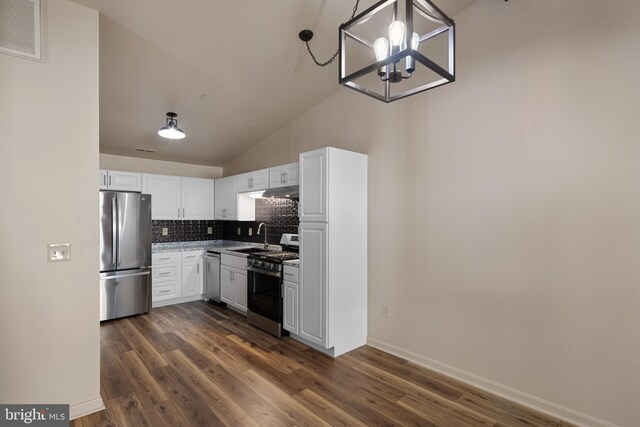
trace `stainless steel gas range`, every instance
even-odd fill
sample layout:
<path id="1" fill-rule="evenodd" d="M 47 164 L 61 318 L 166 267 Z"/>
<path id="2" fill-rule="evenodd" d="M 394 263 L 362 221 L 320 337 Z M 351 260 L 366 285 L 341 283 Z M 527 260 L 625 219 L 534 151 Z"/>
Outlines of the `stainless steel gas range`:
<path id="1" fill-rule="evenodd" d="M 277 337 L 281 337 L 287 332 L 282 329 L 283 305 L 282 287 L 283 283 L 283 261 L 298 259 L 298 253 L 299 245 L 297 235 L 291 234 L 284 234 L 281 241 L 283 251 L 266 252 L 251 254 L 247 259 L 248 271 L 248 308 L 247 317 L 248 323 L 261 329 Z"/>

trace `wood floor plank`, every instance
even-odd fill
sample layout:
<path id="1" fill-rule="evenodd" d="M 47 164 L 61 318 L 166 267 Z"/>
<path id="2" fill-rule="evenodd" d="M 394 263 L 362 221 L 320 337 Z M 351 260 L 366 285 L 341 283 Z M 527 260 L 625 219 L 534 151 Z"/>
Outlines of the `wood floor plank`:
<path id="1" fill-rule="evenodd" d="M 546 415 L 530 409 L 519 406 L 515 406 L 512 404 L 499 404 L 492 400 L 483 399 L 477 396 L 469 394 L 464 394 L 457 402 L 462 405 L 473 410 L 478 413 L 494 418 L 499 422 L 511 426 L 526 426 L 545 427 L 566 425 L 558 420 L 552 419 Z"/>
<path id="2" fill-rule="evenodd" d="M 141 404 L 133 392 L 130 395 L 116 398 L 110 400 L 110 406 L 113 410 L 114 418 L 120 427 L 153 427 L 141 408 Z"/>
<path id="3" fill-rule="evenodd" d="M 237 403 L 261 426 L 278 426 L 286 424 L 287 416 L 271 405 L 250 387 L 244 383 L 235 375 L 230 372 L 220 365 L 216 365 L 204 370 L 205 374 L 222 389 L 227 396 Z"/>
<path id="4" fill-rule="evenodd" d="M 436 425 L 447 427 L 495 426 L 496 420 L 482 415 L 469 409 L 457 406 L 452 403 L 438 398 L 434 394 L 432 399 L 427 399 L 423 398 L 419 399 L 412 396 L 407 396 L 401 399 L 397 402 L 400 406 L 427 419 Z"/>
<path id="5" fill-rule="evenodd" d="M 146 407 L 152 407 L 158 403 L 168 400 L 168 396 L 152 375 L 144 364 L 135 351 L 129 351 L 116 356 L 116 360 L 118 361 L 123 372 L 127 377 L 127 381 L 132 387 L 134 392 L 142 404 Z"/>
<path id="6" fill-rule="evenodd" d="M 290 418 L 296 422 L 296 425 L 309 426 L 330 426 L 325 421 L 303 405 L 269 381 L 255 372 L 251 370 L 242 375 L 242 379 L 246 384 L 250 386 L 260 395 L 273 406 L 283 412 Z"/>
<path id="7" fill-rule="evenodd" d="M 119 324 L 122 334 L 131 347 L 131 349 L 135 351 L 150 371 L 167 365 L 167 363 L 158 351 L 133 325 L 129 319 L 123 319 Z"/>
<path id="8" fill-rule="evenodd" d="M 158 383 L 162 385 L 180 414 L 187 421 L 190 426 L 221 426 L 225 424 L 212 412 L 208 401 L 202 401 L 198 395 L 192 390 L 188 380 L 183 378 L 170 364 L 154 371 L 153 374 Z"/>
<path id="9" fill-rule="evenodd" d="M 324 419 L 328 423 L 332 426 L 342 426 L 346 427 L 351 426 L 356 426 L 365 427 L 366 425 L 319 395 L 308 389 L 305 389 L 292 397 L 297 400 L 317 415 Z"/>
<path id="10" fill-rule="evenodd" d="M 338 426 L 379 426 L 406 425 L 457 427 L 484 426 L 500 427 L 513 426 L 545 427 L 569 425 L 558 420 L 374 348 L 364 346 L 338 358 L 331 358 L 287 337 L 280 339 L 268 335 L 248 324 L 242 315 L 215 304 L 198 301 L 179 305 L 156 308 L 146 315 L 106 322 L 101 325 L 101 392 L 106 410 L 72 421 L 72 427 L 121 427 L 128 426 L 181 427 L 220 426 L 224 425 L 301 426 L 333 425 Z"/>
<path id="11" fill-rule="evenodd" d="M 202 401 L 209 403 L 210 408 L 217 416 L 221 421 L 228 425 L 234 424 L 258 427 L 258 425 L 252 418 L 213 381 L 184 354 L 179 349 L 165 354 L 165 358 L 169 361 L 172 367 L 180 374 L 182 378 L 188 379 L 189 385 L 195 394 L 199 396 Z"/>
<path id="12" fill-rule="evenodd" d="M 190 422 L 185 419 L 173 401 L 171 399 L 161 402 L 160 402 L 153 406 L 153 411 L 157 416 L 163 420 L 164 424 L 170 427 L 189 427 L 191 426 Z"/>

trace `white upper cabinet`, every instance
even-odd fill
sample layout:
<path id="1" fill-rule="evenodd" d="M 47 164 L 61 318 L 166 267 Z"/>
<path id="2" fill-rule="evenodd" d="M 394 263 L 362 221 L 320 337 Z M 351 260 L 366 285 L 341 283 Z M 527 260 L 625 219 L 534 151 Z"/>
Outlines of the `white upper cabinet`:
<path id="1" fill-rule="evenodd" d="M 152 220 L 173 220 L 177 219 L 194 220 L 214 220 L 214 180 L 164 175 L 148 174 L 143 174 L 142 181 L 142 187 L 143 193 L 152 194 Z"/>
<path id="2" fill-rule="evenodd" d="M 328 151 L 325 149 L 304 153 L 300 155 L 300 167 L 301 171 L 300 182 L 300 198 L 298 207 L 300 222 L 324 222 L 328 221 L 327 209 L 328 171 Z"/>
<path id="3" fill-rule="evenodd" d="M 238 176 L 238 191 L 242 193 L 243 192 L 259 191 L 266 190 L 269 186 L 269 169 L 264 169 L 262 170 L 256 171 L 243 174 Z"/>
<path id="4" fill-rule="evenodd" d="M 220 178 L 215 181 L 215 220 L 255 221 L 255 199 L 245 194 L 239 194 L 238 189 L 238 180 L 239 176 L 229 176 L 231 177 Z"/>
<path id="5" fill-rule="evenodd" d="M 98 180 L 99 188 L 100 189 L 107 189 L 108 187 L 108 171 L 104 170 L 99 170 Z"/>
<path id="6" fill-rule="evenodd" d="M 228 177 L 215 180 L 215 220 L 236 220 L 237 211 L 237 202 L 234 204 L 233 197 L 234 192 L 237 196 L 237 177 Z"/>
<path id="7" fill-rule="evenodd" d="M 299 185 L 299 162 L 289 164 L 275 167 L 269 169 L 269 188 L 276 188 L 280 187 L 289 186 Z"/>
<path id="8" fill-rule="evenodd" d="M 175 176 L 148 174 L 143 174 L 143 193 L 152 195 L 152 219 L 157 220 L 173 220 L 182 218 L 181 191 L 181 177 Z"/>
<path id="9" fill-rule="evenodd" d="M 182 219 L 191 220 L 214 220 L 214 180 L 209 179 L 193 178 L 183 177 L 181 186 L 182 190 Z"/>
<path id="10" fill-rule="evenodd" d="M 107 189 L 117 191 L 123 191 L 140 192 L 142 189 L 142 184 L 141 182 L 142 174 L 131 172 L 115 171 L 99 170 L 99 189 Z"/>

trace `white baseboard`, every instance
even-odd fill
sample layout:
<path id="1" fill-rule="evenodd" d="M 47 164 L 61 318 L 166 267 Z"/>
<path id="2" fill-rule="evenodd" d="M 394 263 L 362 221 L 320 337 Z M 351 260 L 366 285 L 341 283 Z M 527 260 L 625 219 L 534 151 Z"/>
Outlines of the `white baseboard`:
<path id="1" fill-rule="evenodd" d="M 402 348 L 369 337 L 367 344 L 372 347 L 376 348 L 420 365 L 432 370 L 456 379 L 483 390 L 530 408 L 580 426 L 599 427 L 618 427 L 616 425 L 556 404 L 526 393 L 447 365 Z"/>
<path id="2" fill-rule="evenodd" d="M 70 406 L 70 418 L 71 420 L 85 416 L 105 409 L 103 401 L 100 396 L 98 398 L 85 402 L 73 405 Z"/>

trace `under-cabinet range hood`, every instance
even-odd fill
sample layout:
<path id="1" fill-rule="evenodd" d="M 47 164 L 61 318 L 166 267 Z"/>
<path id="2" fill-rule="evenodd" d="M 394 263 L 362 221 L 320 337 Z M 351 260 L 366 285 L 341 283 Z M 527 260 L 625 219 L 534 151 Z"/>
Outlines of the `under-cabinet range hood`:
<path id="1" fill-rule="evenodd" d="M 265 190 L 263 194 L 262 193 L 262 198 L 282 198 L 298 200 L 299 198 L 299 186 L 288 186 L 284 187 L 272 188 Z"/>

